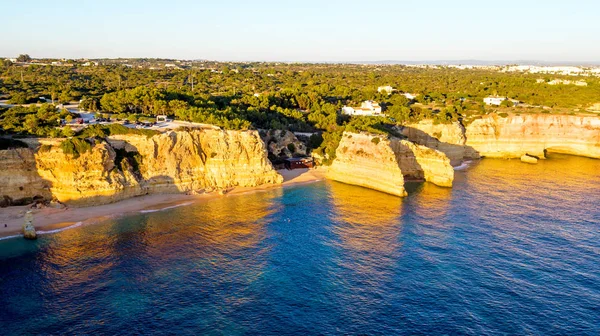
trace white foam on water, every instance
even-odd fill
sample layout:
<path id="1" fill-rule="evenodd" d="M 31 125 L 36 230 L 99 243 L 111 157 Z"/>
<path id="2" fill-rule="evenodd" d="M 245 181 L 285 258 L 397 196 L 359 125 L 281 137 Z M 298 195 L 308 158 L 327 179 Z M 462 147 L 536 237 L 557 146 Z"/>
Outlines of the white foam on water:
<path id="1" fill-rule="evenodd" d="M 183 206 L 189 205 L 193 203 L 194 202 L 186 202 L 188 203 L 184 203 L 166 207 L 164 208 L 157 209 L 141 210 L 138 212 L 143 213 L 152 213 L 166 210 Z"/>
<path id="2" fill-rule="evenodd" d="M 8 236 L 4 237 L 0 237 L 0 241 L 3 240 L 5 240 L 15 238 L 21 238 L 24 236 L 21 234 L 19 234 L 17 235 Z"/>
<path id="3" fill-rule="evenodd" d="M 454 167 L 454 170 L 464 170 L 471 166 L 472 161 L 465 161 L 460 165 L 456 167 Z"/>
<path id="4" fill-rule="evenodd" d="M 82 222 L 78 222 L 74 224 L 66 227 L 53 230 L 45 231 L 37 231 L 37 234 L 41 234 L 39 235 L 46 234 L 57 233 L 65 230 L 81 226 L 82 224 Z"/>

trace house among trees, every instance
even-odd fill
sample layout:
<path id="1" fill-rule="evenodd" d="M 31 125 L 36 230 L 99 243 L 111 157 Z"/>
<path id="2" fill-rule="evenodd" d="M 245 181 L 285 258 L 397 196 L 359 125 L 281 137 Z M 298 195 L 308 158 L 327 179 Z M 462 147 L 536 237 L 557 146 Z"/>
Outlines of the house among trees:
<path id="1" fill-rule="evenodd" d="M 492 105 L 499 106 L 501 105 L 503 101 L 507 100 L 507 98 L 506 97 L 494 96 L 490 96 L 483 99 L 483 100 L 486 105 Z"/>
<path id="2" fill-rule="evenodd" d="M 387 93 L 388 95 L 392 94 L 395 90 L 393 87 L 388 85 L 389 86 L 382 86 L 378 87 L 378 93 Z"/>
<path id="3" fill-rule="evenodd" d="M 486 105 L 502 106 L 506 106 L 510 107 L 518 105 L 520 101 L 513 99 L 509 99 L 506 97 L 494 96 L 490 96 L 483 99 L 483 100 Z"/>
<path id="4" fill-rule="evenodd" d="M 405 93 L 403 93 L 401 94 L 409 100 L 414 100 L 417 96 L 417 94 Z"/>
<path id="5" fill-rule="evenodd" d="M 363 102 L 360 107 L 352 107 L 344 106 L 342 109 L 342 113 L 348 115 L 376 116 L 384 116 L 381 106 L 377 102 L 370 100 Z"/>

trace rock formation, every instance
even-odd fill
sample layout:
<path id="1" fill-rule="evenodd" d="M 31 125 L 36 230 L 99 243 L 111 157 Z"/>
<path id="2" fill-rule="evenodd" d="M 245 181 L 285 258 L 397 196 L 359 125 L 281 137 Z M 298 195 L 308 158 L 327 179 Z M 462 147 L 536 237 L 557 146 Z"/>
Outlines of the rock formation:
<path id="1" fill-rule="evenodd" d="M 361 186 L 377 190 L 394 195 L 402 197 L 407 195 L 404 186 L 404 178 L 396 157 L 388 139 L 384 137 L 367 134 L 349 133 L 345 132 L 336 151 L 336 157 L 327 173 L 327 178 L 344 183 Z"/>
<path id="2" fill-rule="evenodd" d="M 545 151 L 576 155 L 596 158 L 600 158 L 600 118 L 591 116 L 558 115 L 548 114 L 532 114 L 510 115 L 504 118 L 495 114 L 490 114 L 474 121 L 466 127 L 467 145 L 473 148 L 483 156 L 502 158 L 519 158 L 524 155 L 528 154 L 544 158 Z"/>
<path id="3" fill-rule="evenodd" d="M 33 202 L 34 197 L 50 199 L 51 195 L 49 188 L 49 184 L 40 177 L 37 171 L 35 159 L 33 151 L 27 148 L 17 148 L 8 150 L 0 150 L 0 206 L 20 205 Z"/>
<path id="4" fill-rule="evenodd" d="M 76 158 L 63 152 L 57 144 L 37 151 L 23 149 L 0 151 L 1 163 L 12 162 L 9 174 L 0 170 L 0 195 L 27 197 L 42 195 L 47 199 L 55 198 L 59 201 L 71 206 L 87 206 L 113 202 L 139 195 L 158 193 L 175 193 L 203 189 L 224 189 L 239 186 L 251 186 L 282 183 L 283 178 L 273 168 L 267 158 L 265 146 L 256 131 L 227 131 L 210 129 L 185 132 L 168 132 L 150 137 L 132 135 L 116 136 L 105 141 L 96 141 L 92 149 Z M 21 169 L 11 159 L 18 154 L 26 158 L 26 164 Z M 19 183 L 9 182 L 12 176 L 18 176 Z"/>
<path id="5" fill-rule="evenodd" d="M 443 152 L 416 144 L 410 141 L 394 139 L 390 141 L 392 149 L 396 155 L 396 159 L 403 174 L 407 179 L 424 180 L 443 187 L 451 187 L 454 179 L 454 171 L 450 163 L 450 160 Z"/>
<path id="6" fill-rule="evenodd" d="M 267 145 L 268 152 L 274 156 L 280 158 L 290 158 L 296 156 L 307 156 L 307 149 L 305 144 L 299 140 L 292 131 L 278 130 L 269 130 L 262 138 Z"/>
<path id="7" fill-rule="evenodd" d="M 479 154 L 472 148 L 466 145 L 467 140 L 465 127 L 459 122 L 455 122 L 448 124 L 436 124 L 432 119 L 428 119 L 415 123 L 406 125 L 402 130 L 402 134 L 406 136 L 409 140 L 421 145 L 438 150 L 446 154 L 450 160 L 453 166 L 460 165 L 465 159 L 475 159 L 479 158 Z"/>
<path id="8" fill-rule="evenodd" d="M 25 213 L 24 219 L 23 230 L 23 234 L 25 239 L 33 240 L 37 239 L 37 234 L 35 228 L 33 224 L 33 214 L 31 210 L 30 210 Z"/>
<path id="9" fill-rule="evenodd" d="M 327 178 L 346 183 L 370 188 L 399 196 L 406 196 L 404 185 L 405 179 L 428 181 L 441 186 L 452 186 L 454 171 L 447 156 L 439 151 L 415 144 L 409 141 L 378 135 L 362 133 L 353 133 L 345 132 L 336 151 L 336 157 L 327 173 Z"/>
<path id="10" fill-rule="evenodd" d="M 520 160 L 525 163 L 529 163 L 536 164 L 538 162 L 538 158 L 531 156 L 527 154 L 521 156 Z"/>

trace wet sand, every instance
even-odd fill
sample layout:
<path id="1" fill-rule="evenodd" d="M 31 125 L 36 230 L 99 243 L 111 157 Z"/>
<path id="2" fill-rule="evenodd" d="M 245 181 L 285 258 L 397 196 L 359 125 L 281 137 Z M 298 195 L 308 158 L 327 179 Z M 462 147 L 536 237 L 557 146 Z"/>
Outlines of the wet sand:
<path id="1" fill-rule="evenodd" d="M 33 223 L 38 233 L 47 233 L 73 226 L 88 225 L 108 219 L 118 217 L 137 212 L 151 212 L 170 207 L 182 206 L 201 201 L 207 201 L 214 198 L 226 197 L 232 195 L 254 192 L 261 190 L 314 182 L 322 180 L 325 172 L 324 168 L 312 169 L 281 170 L 277 171 L 285 178 L 283 184 L 277 185 L 263 185 L 255 187 L 237 187 L 232 189 L 224 195 L 217 192 L 196 195 L 176 194 L 160 194 L 140 196 L 114 203 L 90 207 L 59 209 L 53 208 L 33 209 L 34 219 Z M 21 233 L 25 212 L 31 209 L 31 205 L 25 206 L 0 208 L 0 237 L 14 236 Z"/>

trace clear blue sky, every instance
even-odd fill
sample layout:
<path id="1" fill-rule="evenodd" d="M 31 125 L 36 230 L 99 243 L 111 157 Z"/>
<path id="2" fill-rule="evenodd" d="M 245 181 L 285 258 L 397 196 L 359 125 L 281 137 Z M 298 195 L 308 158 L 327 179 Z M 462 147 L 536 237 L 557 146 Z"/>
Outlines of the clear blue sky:
<path id="1" fill-rule="evenodd" d="M 2 4 L 2 32 L 0 36 L 0 56 L 13 57 L 25 52 L 34 57 L 96 58 L 101 57 L 148 57 L 225 60 L 310 61 L 435 60 L 448 59 L 580 61 L 600 61 L 600 0 L 502 0 L 496 1 L 474 0 L 463 1 L 431 0 L 378 0 L 365 1 L 343 0 L 214 0 L 128 1 L 99 0 L 57 1 L 36 0 L 32 1 L 8 1 Z"/>

